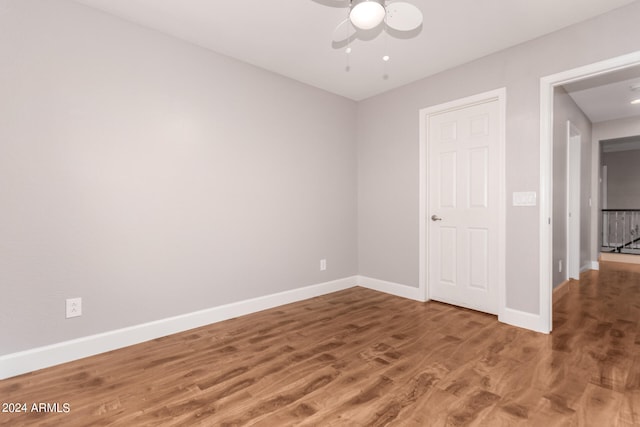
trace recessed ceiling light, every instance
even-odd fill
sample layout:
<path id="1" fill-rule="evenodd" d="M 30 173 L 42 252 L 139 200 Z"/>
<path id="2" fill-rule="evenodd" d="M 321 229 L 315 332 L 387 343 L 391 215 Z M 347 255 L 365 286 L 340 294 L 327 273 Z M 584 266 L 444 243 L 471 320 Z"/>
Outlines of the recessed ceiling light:
<path id="1" fill-rule="evenodd" d="M 387 55 L 386 55 L 382 57 L 383 61 L 389 61 L 390 57 Z"/>
<path id="2" fill-rule="evenodd" d="M 636 99 L 635 99 L 630 102 L 631 104 L 635 105 L 640 104 L 640 98 Z"/>

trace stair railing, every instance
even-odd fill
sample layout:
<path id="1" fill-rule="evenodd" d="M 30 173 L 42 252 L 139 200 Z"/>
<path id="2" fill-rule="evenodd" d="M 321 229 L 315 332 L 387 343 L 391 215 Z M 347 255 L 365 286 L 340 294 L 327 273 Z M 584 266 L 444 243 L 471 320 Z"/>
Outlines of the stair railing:
<path id="1" fill-rule="evenodd" d="M 640 209 L 628 209 L 624 210 L 612 209 L 602 209 L 602 248 L 610 252 L 627 253 L 636 253 L 640 254 Z"/>

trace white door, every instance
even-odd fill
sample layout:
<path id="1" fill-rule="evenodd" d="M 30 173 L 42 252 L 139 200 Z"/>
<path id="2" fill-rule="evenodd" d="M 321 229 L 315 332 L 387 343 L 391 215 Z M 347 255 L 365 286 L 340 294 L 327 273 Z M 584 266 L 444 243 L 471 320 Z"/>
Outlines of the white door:
<path id="1" fill-rule="evenodd" d="M 567 208 L 568 225 L 567 230 L 567 278 L 579 280 L 580 270 L 580 222 L 581 208 L 580 204 L 581 182 L 581 138 L 578 129 L 568 121 L 568 142 L 567 147 L 568 153 L 567 157 L 568 161 L 567 180 L 568 187 Z"/>
<path id="2" fill-rule="evenodd" d="M 428 263 L 429 297 L 436 300 L 494 314 L 498 311 L 499 240 L 501 187 L 500 140 L 501 128 L 498 99 L 429 116 L 428 131 L 428 171 L 429 177 L 427 210 L 429 258 Z"/>

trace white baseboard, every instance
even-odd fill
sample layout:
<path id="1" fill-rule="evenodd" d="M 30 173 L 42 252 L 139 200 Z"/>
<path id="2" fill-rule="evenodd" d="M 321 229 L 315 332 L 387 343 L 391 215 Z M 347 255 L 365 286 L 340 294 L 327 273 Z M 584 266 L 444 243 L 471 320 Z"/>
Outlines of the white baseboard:
<path id="1" fill-rule="evenodd" d="M 363 276 L 358 276 L 357 281 L 358 285 L 370 289 L 401 297 L 418 301 L 424 302 L 424 299 L 420 297 L 420 292 L 419 288 L 381 280 Z"/>
<path id="2" fill-rule="evenodd" d="M 419 288 L 362 276 L 352 276 L 341 279 L 229 304 L 143 324 L 6 355 L 0 357 L 0 380 L 121 348 L 240 316 L 358 286 L 417 301 L 423 302 Z M 499 317 L 501 322 L 543 333 L 549 333 L 543 326 L 542 318 L 538 315 L 505 308 Z"/>
<path id="3" fill-rule="evenodd" d="M 521 311 L 505 307 L 500 314 L 498 320 L 504 323 L 542 333 L 548 334 L 551 332 L 546 327 L 540 315 Z"/>
<path id="4" fill-rule="evenodd" d="M 357 281 L 358 285 L 370 289 L 405 298 L 423 302 L 425 301 L 420 295 L 420 289 L 413 287 L 363 276 L 358 276 Z M 500 322 L 546 334 L 550 333 L 544 324 L 540 315 L 521 311 L 505 307 L 497 318 Z"/>
<path id="5" fill-rule="evenodd" d="M 594 270 L 598 271 L 599 269 L 599 262 L 597 261 L 591 261 L 591 269 Z"/>
<path id="6" fill-rule="evenodd" d="M 136 344 L 236 317 L 303 300 L 354 287 L 358 282 L 358 275 L 345 278 L 225 305 L 143 324 L 81 338 L 6 355 L 0 357 L 0 380 L 56 365 Z"/>

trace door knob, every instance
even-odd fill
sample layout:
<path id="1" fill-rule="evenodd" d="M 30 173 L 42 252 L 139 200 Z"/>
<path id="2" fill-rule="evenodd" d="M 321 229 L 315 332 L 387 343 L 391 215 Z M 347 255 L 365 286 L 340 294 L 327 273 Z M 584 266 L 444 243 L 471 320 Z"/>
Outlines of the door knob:
<path id="1" fill-rule="evenodd" d="M 434 214 L 434 215 L 431 216 L 431 220 L 434 221 L 440 221 L 443 219 L 441 218 Z"/>

